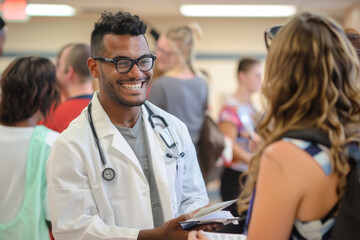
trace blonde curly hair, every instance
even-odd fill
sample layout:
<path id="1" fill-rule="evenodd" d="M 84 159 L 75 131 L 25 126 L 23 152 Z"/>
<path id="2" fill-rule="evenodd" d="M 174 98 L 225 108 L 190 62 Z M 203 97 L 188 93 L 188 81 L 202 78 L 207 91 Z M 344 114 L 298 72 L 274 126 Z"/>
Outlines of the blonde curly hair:
<path id="1" fill-rule="evenodd" d="M 267 109 L 257 127 L 257 131 L 264 141 L 263 145 L 250 161 L 247 181 L 244 189 L 239 198 L 238 204 L 240 213 L 247 209 L 257 180 L 261 156 L 265 148 L 272 143 L 280 139 L 287 131 L 295 129 L 315 128 L 320 131 L 327 132 L 331 143 L 330 155 L 333 173 L 337 174 L 339 178 L 337 192 L 341 197 L 346 181 L 346 175 L 348 171 L 348 164 L 344 154 L 344 144 L 351 142 L 360 143 L 360 78 L 359 59 L 340 25 L 327 16 L 309 13 L 304 13 L 290 19 L 288 23 L 280 29 L 270 47 L 266 60 L 265 74 L 262 91 L 268 103 Z"/>

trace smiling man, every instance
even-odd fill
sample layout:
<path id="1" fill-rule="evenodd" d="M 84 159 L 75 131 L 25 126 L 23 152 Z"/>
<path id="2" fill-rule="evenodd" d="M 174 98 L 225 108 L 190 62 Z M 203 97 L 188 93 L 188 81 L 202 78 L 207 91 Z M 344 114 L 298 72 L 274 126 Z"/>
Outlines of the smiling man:
<path id="1" fill-rule="evenodd" d="M 105 12 L 95 25 L 91 37 L 91 48 L 92 56 L 87 61 L 90 72 L 99 82 L 99 91 L 95 93 L 91 103 L 81 114 L 58 138 L 54 145 L 49 158 L 47 169 L 50 208 L 54 235 L 57 240 L 68 239 L 186 239 L 188 232 L 181 230 L 178 222 L 189 218 L 186 214 L 208 203 L 208 198 L 197 160 L 195 150 L 185 125 L 176 118 L 146 101 L 146 92 L 153 74 L 152 69 L 156 57 L 150 53 L 145 36 L 146 26 L 137 16 L 122 12 L 114 14 Z"/>

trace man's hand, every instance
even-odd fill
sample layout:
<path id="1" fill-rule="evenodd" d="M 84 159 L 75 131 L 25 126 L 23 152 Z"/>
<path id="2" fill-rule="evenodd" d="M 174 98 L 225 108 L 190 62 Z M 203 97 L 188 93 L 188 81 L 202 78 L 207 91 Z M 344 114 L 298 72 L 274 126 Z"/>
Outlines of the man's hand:
<path id="1" fill-rule="evenodd" d="M 138 236 L 138 240 L 170 240 L 168 239 L 175 240 L 186 240 L 188 236 L 188 231 L 182 229 L 179 223 L 181 221 L 185 221 L 191 218 L 194 215 L 191 213 L 187 214 L 185 214 L 173 219 L 166 222 L 160 227 L 155 229 L 149 230 L 142 230 L 140 231 Z"/>
<path id="2" fill-rule="evenodd" d="M 178 217 L 167 222 L 166 222 L 159 228 L 160 232 L 160 238 L 158 239 L 167 239 L 176 240 L 187 239 L 188 234 L 189 232 L 182 229 L 179 223 L 181 221 L 185 221 L 191 218 L 194 215 L 191 213 L 189 214 L 185 214 Z"/>

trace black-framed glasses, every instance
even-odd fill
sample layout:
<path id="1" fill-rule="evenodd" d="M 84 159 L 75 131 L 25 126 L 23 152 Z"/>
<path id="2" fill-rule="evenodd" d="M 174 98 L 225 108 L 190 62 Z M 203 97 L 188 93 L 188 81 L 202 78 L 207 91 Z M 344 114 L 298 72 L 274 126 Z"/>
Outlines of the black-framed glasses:
<path id="1" fill-rule="evenodd" d="M 144 55 L 137 59 L 133 59 L 126 57 L 119 57 L 114 59 L 110 59 L 96 56 L 97 57 L 93 57 L 94 60 L 98 60 L 98 61 L 114 63 L 116 70 L 120 73 L 125 73 L 130 72 L 134 65 L 135 64 L 136 64 L 140 71 L 145 72 L 150 71 L 153 67 L 156 57 L 154 54 L 150 53 L 151 54 Z"/>
<path id="2" fill-rule="evenodd" d="M 283 26 L 275 26 L 270 28 L 269 28 L 265 30 L 265 36 L 264 34 L 265 40 L 265 44 L 267 49 L 269 49 L 270 46 L 276 34 L 280 29 Z"/>

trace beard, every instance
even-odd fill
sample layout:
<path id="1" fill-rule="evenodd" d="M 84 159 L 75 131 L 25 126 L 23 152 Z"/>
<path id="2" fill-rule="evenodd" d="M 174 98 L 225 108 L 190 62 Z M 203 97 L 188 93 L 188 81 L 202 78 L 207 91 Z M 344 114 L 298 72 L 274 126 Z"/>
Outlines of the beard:
<path id="1" fill-rule="evenodd" d="M 117 93 L 116 88 L 120 87 L 115 85 L 119 85 L 115 82 L 110 81 L 112 80 L 107 79 L 104 73 L 101 68 L 100 72 L 101 76 L 100 83 L 102 86 L 106 94 L 115 102 L 121 105 L 123 105 L 129 107 L 135 107 L 140 106 L 144 104 L 146 100 L 146 96 L 141 97 L 137 97 L 134 94 L 134 98 L 130 99 Z M 148 87 L 150 80 L 146 80 L 148 81 L 141 83 L 143 84 L 147 84 Z M 121 85 L 120 88 L 124 88 Z"/>

